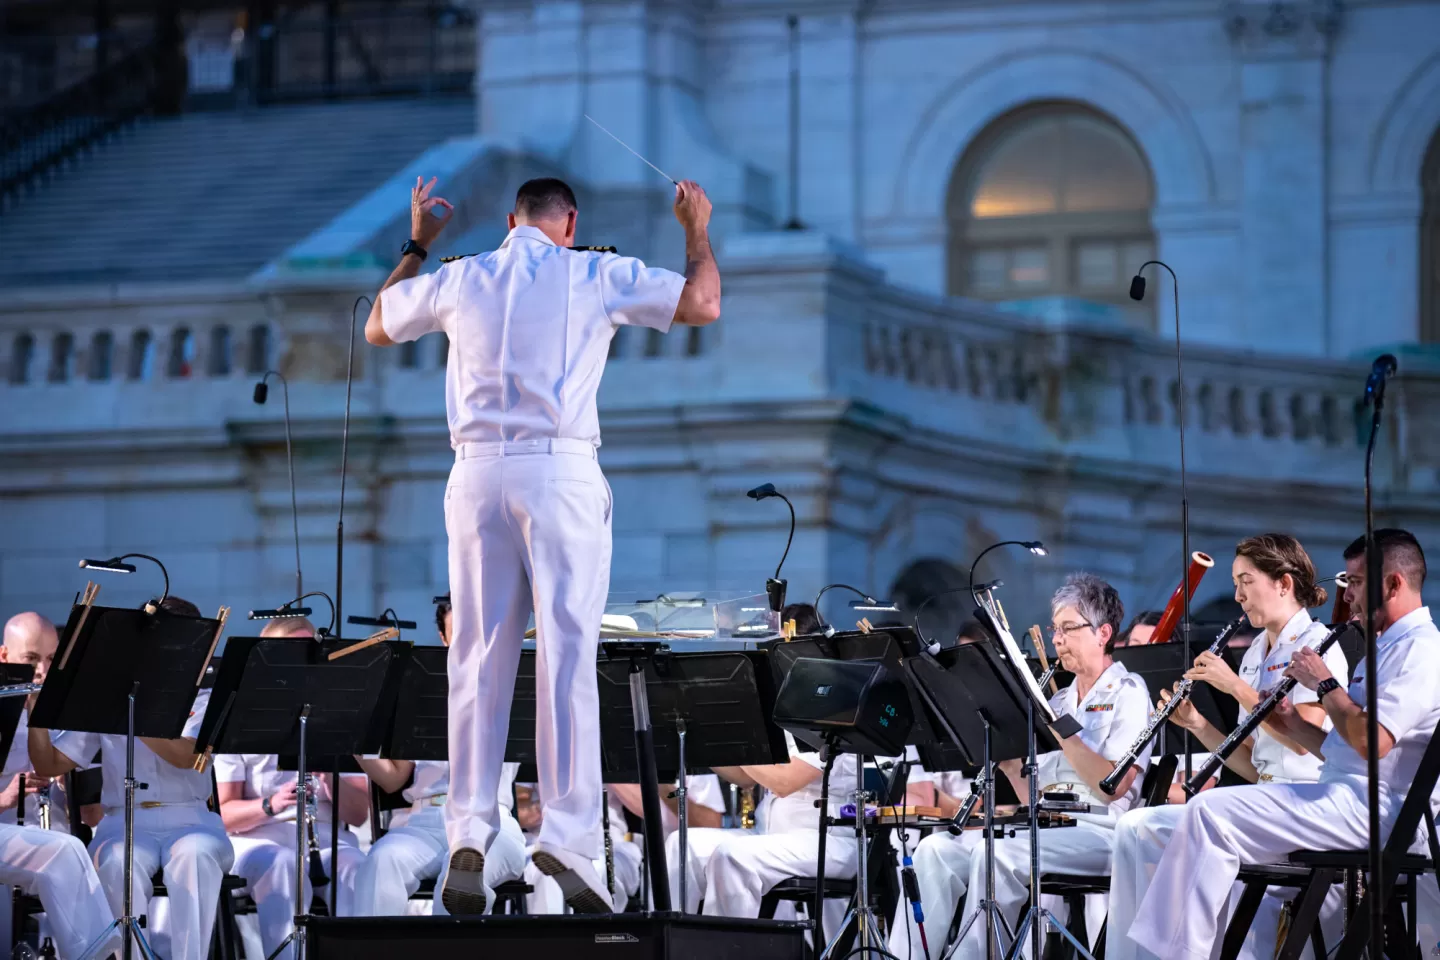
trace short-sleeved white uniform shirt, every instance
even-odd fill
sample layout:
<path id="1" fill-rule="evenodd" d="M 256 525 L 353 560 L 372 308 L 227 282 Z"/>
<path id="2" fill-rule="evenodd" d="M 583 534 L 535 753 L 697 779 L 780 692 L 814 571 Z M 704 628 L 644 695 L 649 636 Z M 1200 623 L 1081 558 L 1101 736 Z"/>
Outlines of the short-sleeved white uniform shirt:
<path id="1" fill-rule="evenodd" d="M 1150 716 L 1150 700 L 1146 684 L 1139 674 L 1131 673 L 1121 662 L 1113 662 L 1101 675 L 1082 700 L 1073 682 L 1053 695 L 1048 702 L 1056 715 L 1070 715 L 1081 725 L 1080 740 L 1106 760 L 1119 761 L 1144 730 Z M 1052 788 L 1075 793 L 1085 802 L 1108 805 L 1109 812 L 1117 816 L 1135 805 L 1139 797 L 1142 777 L 1136 776 L 1129 791 L 1125 795 L 1113 799 L 1096 795 L 1082 780 L 1061 751 L 1050 751 L 1037 756 L 1038 783 L 1042 792 Z M 1151 747 L 1147 745 L 1136 764 L 1142 770 L 1148 765 Z"/>
<path id="2" fill-rule="evenodd" d="M 386 335 L 395 342 L 412 341 L 428 333 L 443 332 L 450 338 L 446 370 L 446 401 L 452 444 L 545 439 L 574 439 L 600 444 L 596 398 L 612 337 L 620 326 L 633 325 L 666 332 L 671 325 L 685 282 L 685 277 L 629 257 L 559 248 L 537 228 L 517 225 L 495 251 L 453 261 L 434 272 L 396 283 L 381 293 L 381 318 Z"/>
<path id="3" fill-rule="evenodd" d="M 1313 620 L 1307 611 L 1301 609 L 1282 629 L 1276 643 L 1267 650 L 1264 635 L 1256 637 L 1247 649 L 1240 665 L 1239 676 L 1264 697 L 1280 682 L 1296 648 L 1302 645 L 1315 647 L 1331 632 L 1327 626 Z M 1301 755 L 1288 748 L 1262 726 L 1255 734 L 1251 759 L 1263 782 L 1313 782 L 1318 778 L 1322 760 L 1314 754 Z M 1343 652 L 1337 643 L 1324 654 L 1324 661 L 1334 676 L 1343 684 L 1348 680 L 1349 669 Z M 1297 684 L 1288 696 L 1293 704 L 1316 703 L 1316 693 Z M 1328 730 L 1331 725 L 1327 717 L 1323 727 Z"/>
<path id="4" fill-rule="evenodd" d="M 145 786 L 136 788 L 135 801 L 137 806 L 145 802 L 171 804 L 208 802 L 212 793 L 210 775 L 190 768 L 180 769 L 161 758 L 137 738 L 134 747 L 135 778 Z M 55 749 L 82 767 L 87 765 L 98 751 L 102 752 L 102 804 L 109 812 L 123 807 L 125 790 L 126 737 L 69 731 L 53 731 L 52 740 Z M 180 736 L 187 738 L 197 738 L 210 698 L 210 690 L 200 690 Z"/>
<path id="5" fill-rule="evenodd" d="M 1440 720 L 1440 634 L 1427 607 L 1421 607 L 1395 622 L 1377 638 L 1377 721 L 1396 739 L 1393 748 L 1379 762 L 1381 807 L 1388 815 L 1398 810 L 1416 773 L 1426 747 Z M 1343 782 L 1365 793 L 1368 761 L 1332 729 L 1321 746 L 1325 761 L 1320 773 L 1320 782 Z M 1366 709 L 1366 665 L 1363 659 L 1356 667 L 1347 691 L 1353 702 Z"/>

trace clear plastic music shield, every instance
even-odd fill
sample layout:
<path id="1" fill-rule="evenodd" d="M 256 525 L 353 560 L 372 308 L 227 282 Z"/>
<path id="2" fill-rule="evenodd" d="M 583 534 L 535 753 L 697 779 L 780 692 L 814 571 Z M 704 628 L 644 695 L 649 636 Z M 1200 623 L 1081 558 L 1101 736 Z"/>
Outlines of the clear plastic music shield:
<path id="1" fill-rule="evenodd" d="M 776 637 L 779 632 L 779 614 L 769 609 L 768 599 L 763 593 L 752 595 L 715 594 L 702 592 L 669 592 L 649 596 L 632 592 L 628 594 L 612 594 L 607 603 L 601 627 L 601 639 L 658 639 L 666 642 L 691 641 L 698 645 L 687 649 L 703 648 L 704 642 L 715 642 L 730 646 L 737 641 L 756 641 Z"/>

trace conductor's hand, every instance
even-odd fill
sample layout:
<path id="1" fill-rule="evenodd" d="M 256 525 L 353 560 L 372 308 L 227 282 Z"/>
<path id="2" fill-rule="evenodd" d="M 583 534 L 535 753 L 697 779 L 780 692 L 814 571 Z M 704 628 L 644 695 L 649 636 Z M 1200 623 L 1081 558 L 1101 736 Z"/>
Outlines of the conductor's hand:
<path id="1" fill-rule="evenodd" d="M 416 184 L 412 191 L 411 220 L 411 239 L 426 250 L 430 248 L 453 214 L 454 206 L 442 198 L 429 195 L 438 180 L 433 177 L 426 183 L 418 176 Z"/>
<path id="2" fill-rule="evenodd" d="M 1170 721 L 1183 729 L 1189 730 L 1193 732 L 1199 729 L 1203 722 L 1202 716 L 1192 703 L 1188 698 L 1180 704 L 1170 716 Z M 1162 689 L 1159 694 L 1160 698 L 1157 704 L 1157 709 L 1163 709 L 1172 698 L 1172 692 Z"/>
<path id="3" fill-rule="evenodd" d="M 1290 663 L 1285 671 L 1285 675 L 1296 679 L 1299 684 L 1310 690 L 1314 691 L 1321 681 L 1333 677 L 1331 672 L 1320 655 L 1312 648 L 1303 646 L 1296 649 L 1292 655 Z"/>
<path id="4" fill-rule="evenodd" d="M 280 788 L 271 798 L 271 807 L 277 815 L 295 806 L 297 801 L 297 786 L 295 782 L 291 781 Z"/>
<path id="5" fill-rule="evenodd" d="M 677 183 L 674 210 L 676 218 L 688 234 L 706 231 L 710 220 L 712 206 L 704 190 L 695 181 L 684 180 Z"/>
<path id="6" fill-rule="evenodd" d="M 1206 650 L 1198 656 L 1190 669 L 1184 674 L 1184 678 L 1206 683 L 1216 690 L 1233 696 L 1236 685 L 1240 682 L 1236 673 L 1221 657 Z"/>

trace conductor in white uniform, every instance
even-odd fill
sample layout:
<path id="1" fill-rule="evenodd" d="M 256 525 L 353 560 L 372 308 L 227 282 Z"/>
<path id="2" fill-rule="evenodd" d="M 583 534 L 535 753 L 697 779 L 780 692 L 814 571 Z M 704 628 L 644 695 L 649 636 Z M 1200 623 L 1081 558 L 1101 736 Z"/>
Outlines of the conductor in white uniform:
<path id="1" fill-rule="evenodd" d="M 446 375 L 447 416 L 456 459 L 444 494 L 454 634 L 449 656 L 450 788 L 445 817 L 450 860 L 441 903 L 452 914 L 486 913 L 494 899 L 483 866 L 491 844 L 504 841 L 498 796 L 513 688 L 524 632 L 533 611 L 537 636 L 537 767 L 546 814 L 532 861 L 559 884 L 572 908 L 582 912 L 609 912 L 612 898 L 592 864 L 602 853 L 598 694 L 594 664 L 609 580 L 611 493 L 595 457 L 600 442 L 596 398 L 611 339 L 622 324 L 667 331 L 673 323 L 701 326 L 718 319 L 722 289 L 707 230 L 711 206 L 702 188 L 688 180 L 677 185 L 673 211 L 686 233 L 685 276 L 612 254 L 572 250 L 579 211 L 571 188 L 556 179 L 531 180 L 520 187 L 500 249 L 450 262 L 432 273 L 420 274 L 431 246 L 452 214 L 452 204 L 431 195 L 434 179 L 412 189 L 412 235 L 366 321 L 366 340 L 383 347 L 443 330 L 449 341 Z"/>

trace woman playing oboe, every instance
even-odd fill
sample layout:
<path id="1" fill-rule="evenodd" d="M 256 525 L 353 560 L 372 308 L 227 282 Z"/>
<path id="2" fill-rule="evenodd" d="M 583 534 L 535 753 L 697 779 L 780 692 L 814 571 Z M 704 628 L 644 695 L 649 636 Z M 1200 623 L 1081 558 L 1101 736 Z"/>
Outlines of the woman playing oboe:
<path id="1" fill-rule="evenodd" d="M 1231 567 L 1236 599 L 1253 626 L 1264 630 L 1248 647 L 1238 674 L 1218 655 L 1204 651 L 1185 676 L 1236 698 L 1242 714 L 1248 713 L 1283 676 L 1293 651 L 1299 646 L 1316 644 L 1329 632 L 1323 624 L 1313 621 L 1306 608 L 1324 604 L 1327 592 L 1316 584 L 1315 566 L 1296 538 L 1282 534 L 1265 534 L 1240 541 Z M 1108 957 L 1115 960 L 1150 957 L 1125 935 L 1182 809 L 1174 805 L 1134 810 L 1122 817 L 1117 825 L 1112 866 Z M 1249 782 L 1296 782 L 1317 780 L 1321 759 L 1264 725 L 1250 742 L 1236 750 L 1226 762 Z M 1241 954 L 1244 958 L 1272 957 L 1283 898 L 1266 896 Z M 1213 749 L 1226 738 L 1187 701 L 1175 710 L 1170 721 L 1190 731 L 1208 749 Z M 1293 708 L 1317 726 L 1327 722 L 1313 692 L 1297 687 Z M 1337 677 L 1348 678 L 1348 666 L 1338 644 L 1325 655 L 1326 664 Z M 1160 707 L 1170 700 L 1169 692 L 1161 692 Z"/>

